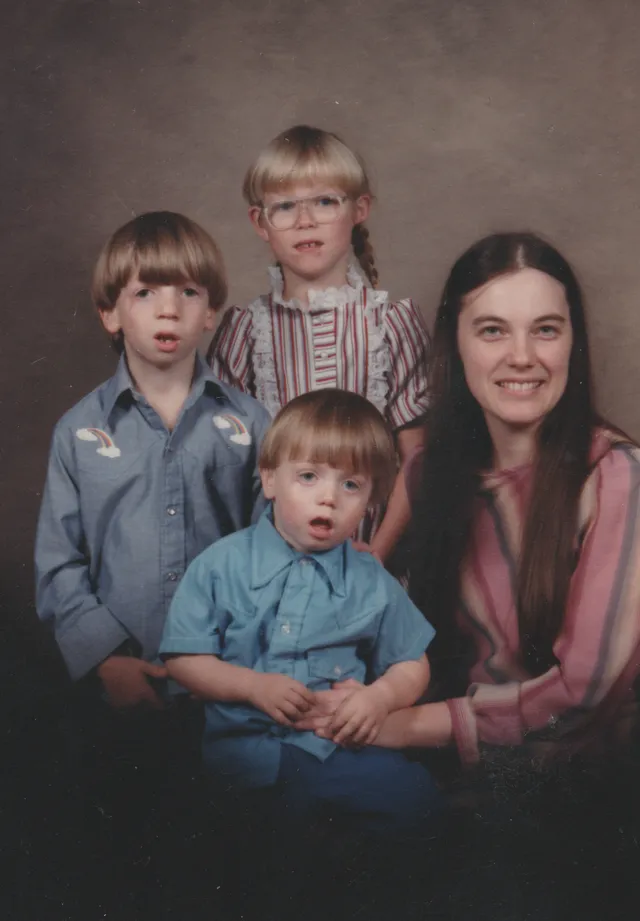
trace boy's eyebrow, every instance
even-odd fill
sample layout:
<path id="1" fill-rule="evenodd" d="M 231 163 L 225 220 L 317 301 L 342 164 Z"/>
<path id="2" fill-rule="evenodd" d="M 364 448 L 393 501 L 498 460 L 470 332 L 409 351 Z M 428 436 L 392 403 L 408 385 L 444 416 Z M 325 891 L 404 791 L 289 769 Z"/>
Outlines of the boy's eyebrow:
<path id="1" fill-rule="evenodd" d="M 475 318 L 472 322 L 472 326 L 475 327 L 487 323 L 492 323 L 501 325 L 508 324 L 509 321 L 503 317 L 488 315 L 483 315 Z M 552 321 L 564 324 L 567 322 L 567 318 L 559 313 L 550 313 L 535 318 L 533 323 L 540 323 Z"/>

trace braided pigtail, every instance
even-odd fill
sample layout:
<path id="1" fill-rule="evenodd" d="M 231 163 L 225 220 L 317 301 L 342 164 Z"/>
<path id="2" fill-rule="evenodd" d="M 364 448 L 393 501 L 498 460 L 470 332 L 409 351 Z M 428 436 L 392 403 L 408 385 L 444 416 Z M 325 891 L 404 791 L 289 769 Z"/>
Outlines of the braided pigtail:
<path id="1" fill-rule="evenodd" d="M 371 285 L 374 289 L 378 287 L 379 276 L 375 264 L 374 253 L 372 245 L 369 238 L 369 231 L 362 222 L 354 226 L 352 232 L 352 244 L 355 255 Z"/>

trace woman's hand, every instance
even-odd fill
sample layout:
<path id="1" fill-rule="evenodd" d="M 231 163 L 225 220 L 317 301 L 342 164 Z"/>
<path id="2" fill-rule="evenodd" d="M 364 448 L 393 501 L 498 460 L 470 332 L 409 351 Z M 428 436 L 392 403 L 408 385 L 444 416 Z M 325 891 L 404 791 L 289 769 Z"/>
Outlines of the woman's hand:
<path id="1" fill-rule="evenodd" d="M 379 554 L 375 549 L 373 545 L 363 541 L 352 540 L 351 542 L 353 547 L 356 551 L 363 552 L 367 552 L 376 558 L 380 562 L 384 562 Z"/>

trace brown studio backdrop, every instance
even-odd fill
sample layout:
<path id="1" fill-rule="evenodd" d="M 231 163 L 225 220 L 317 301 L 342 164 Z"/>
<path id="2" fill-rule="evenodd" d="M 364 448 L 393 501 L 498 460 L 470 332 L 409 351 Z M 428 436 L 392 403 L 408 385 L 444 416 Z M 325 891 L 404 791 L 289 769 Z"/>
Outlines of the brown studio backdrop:
<path id="1" fill-rule="evenodd" d="M 155 0 L 55 0 L 26 0 L 1 13 L 0 57 L 4 135 L 1 148 L 4 240 L 0 250 L 4 295 L 0 401 L 2 408 L 1 470 L 2 550 L 0 573 L 3 633 L 27 659 L 45 650 L 32 607 L 32 542 L 52 426 L 63 411 L 112 373 L 114 359 L 92 313 L 87 294 L 92 263 L 107 234 L 138 212 L 161 208 L 183 211 L 211 230 L 224 249 L 231 282 L 231 301 L 245 302 L 264 288 L 267 254 L 249 228 L 239 190 L 249 160 L 270 137 L 291 123 L 306 122 L 336 130 L 366 155 L 378 196 L 371 228 L 383 285 L 395 295 L 418 298 L 430 320 L 447 268 L 459 252 L 480 235 L 502 228 L 530 228 L 549 236 L 576 265 L 588 297 L 600 406 L 619 424 L 640 437 L 637 361 L 640 327 L 637 317 L 640 196 L 637 179 L 640 5 L 620 0 L 494 0 L 490 3 L 455 0 L 326 0 L 321 4 L 289 0 Z"/>

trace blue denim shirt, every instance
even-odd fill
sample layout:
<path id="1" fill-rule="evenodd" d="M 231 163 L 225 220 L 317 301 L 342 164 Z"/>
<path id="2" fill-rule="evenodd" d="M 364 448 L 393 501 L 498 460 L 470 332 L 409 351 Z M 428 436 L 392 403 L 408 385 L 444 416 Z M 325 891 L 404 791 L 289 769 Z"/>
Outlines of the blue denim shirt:
<path id="1" fill-rule="evenodd" d="M 257 449 L 270 418 L 256 400 L 218 381 L 198 355 L 192 387 L 173 431 L 169 431 L 145 398 L 135 390 L 123 356 L 114 375 L 65 414 L 55 428 L 36 538 L 36 599 L 39 618 L 53 624 L 57 641 L 72 678 L 79 679 L 129 639 L 143 659 L 155 660 L 166 615 L 177 586 L 189 563 L 206 547 L 221 537 L 249 525 L 264 507 L 257 468 Z"/>
<path id="2" fill-rule="evenodd" d="M 306 555 L 292 549 L 275 530 L 268 509 L 254 526 L 221 541 L 204 551 L 190 566 L 172 601 L 160 648 L 161 654 L 213 654 L 230 663 L 293 677 L 314 691 L 331 687 L 332 682 L 352 678 L 362 682 L 380 677 L 392 664 L 421 658 L 435 632 L 401 587 L 370 554 L 355 551 L 349 541 L 328 552 Z M 208 702 L 203 754 L 209 768 L 244 786 L 266 786 L 276 782 L 282 744 L 295 744 L 323 761 L 335 750 L 334 742 L 281 726 L 263 712 L 245 704 Z"/>

